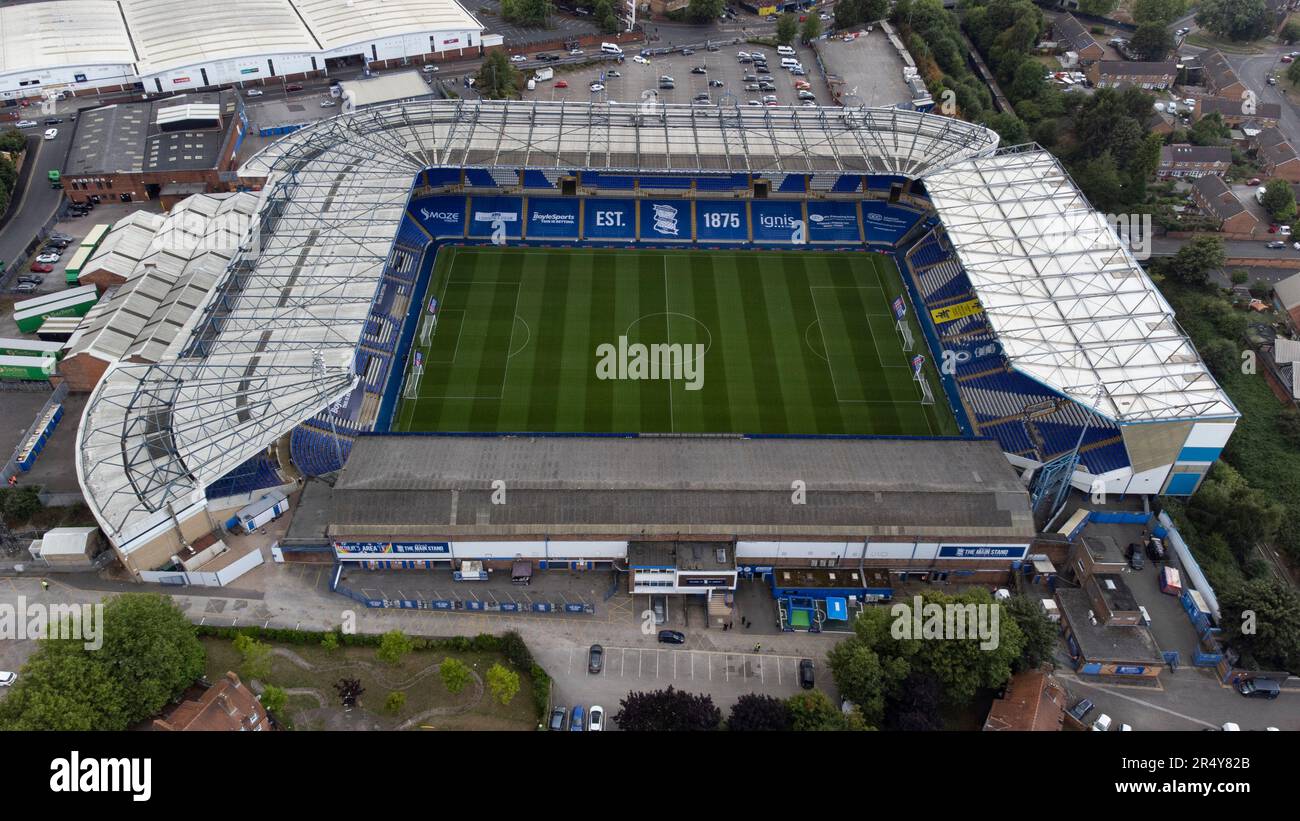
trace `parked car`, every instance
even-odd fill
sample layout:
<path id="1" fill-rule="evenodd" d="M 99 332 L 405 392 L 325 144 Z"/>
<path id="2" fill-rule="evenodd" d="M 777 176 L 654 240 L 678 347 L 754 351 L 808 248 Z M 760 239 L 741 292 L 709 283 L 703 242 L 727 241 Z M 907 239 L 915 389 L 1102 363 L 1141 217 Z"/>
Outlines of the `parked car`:
<path id="1" fill-rule="evenodd" d="M 510 57 L 510 61 L 513 63 L 519 63 L 526 62 L 527 60 L 526 56 L 517 54 Z M 432 67 L 426 66 L 425 69 L 427 72 L 431 67 L 435 72 L 437 69 L 437 67 Z"/>
<path id="2" fill-rule="evenodd" d="M 549 730 L 554 731 L 563 731 L 566 726 L 566 720 L 568 712 L 566 707 L 562 706 L 557 706 L 552 710 L 549 725 Z"/>
<path id="3" fill-rule="evenodd" d="M 251 88 L 246 91 L 246 97 L 253 98 L 263 96 L 264 92 L 260 89 L 255 88 Z"/>
<path id="4" fill-rule="evenodd" d="M 801 89 L 797 93 L 798 99 L 812 101 L 816 99 L 815 94 L 808 90 Z"/>
<path id="5" fill-rule="evenodd" d="M 56 263 L 61 259 L 61 254 L 50 252 L 48 253 L 43 253 L 36 258 L 36 261 L 40 263 L 45 263 L 52 264 Z"/>
<path id="6" fill-rule="evenodd" d="M 19 293 L 28 293 L 36 290 L 37 286 L 34 284 L 29 282 L 27 283 L 21 283 L 15 287 L 15 291 Z"/>
<path id="7" fill-rule="evenodd" d="M 713 79 L 709 81 L 709 86 L 715 88 L 722 88 L 726 84 L 721 80 Z"/>
<path id="8" fill-rule="evenodd" d="M 589 648 L 588 671 L 592 674 L 599 674 L 603 668 L 603 647 L 598 644 L 594 644 Z"/>
<path id="9" fill-rule="evenodd" d="M 684 48 L 681 53 L 684 56 L 690 56 L 695 53 L 694 49 L 688 48 Z"/>
<path id="10" fill-rule="evenodd" d="M 58 128 L 47 128 L 44 133 L 44 139 L 48 141 L 56 139 L 58 135 Z"/>
<path id="11" fill-rule="evenodd" d="M 554 87 L 562 89 L 568 88 L 568 83 L 564 80 L 559 80 L 554 83 Z"/>
<path id="12" fill-rule="evenodd" d="M 285 92 L 293 92 L 302 91 L 305 87 L 301 84 L 297 83 L 293 83 L 285 86 Z"/>
<path id="13" fill-rule="evenodd" d="M 572 49 L 568 52 L 569 56 L 583 56 L 584 54 L 583 50 L 575 48 L 576 49 Z"/>
<path id="14" fill-rule="evenodd" d="M 570 731 L 585 731 L 586 729 L 584 708 L 580 705 L 572 707 L 569 728 Z"/>
<path id="15" fill-rule="evenodd" d="M 663 625 L 666 621 L 666 596 L 662 595 L 652 595 L 650 602 L 655 625 Z"/>
<path id="16" fill-rule="evenodd" d="M 1240 727 L 1237 723 L 1233 722 L 1226 722 L 1221 726 L 1222 731 L 1240 731 Z"/>
<path id="17" fill-rule="evenodd" d="M 21 284 L 29 284 L 36 286 L 43 284 L 44 280 L 42 276 L 26 275 L 22 275 L 18 277 L 18 282 Z"/>
<path id="18" fill-rule="evenodd" d="M 329 108 L 334 107 L 338 104 L 335 100 L 331 99 L 327 99 L 320 102 L 320 108 Z"/>
<path id="19" fill-rule="evenodd" d="M 1143 605 L 1139 605 L 1140 619 L 1140 623 L 1144 626 L 1150 627 L 1152 622 L 1148 611 Z"/>
<path id="20" fill-rule="evenodd" d="M 606 78 L 617 78 L 621 77 L 621 73 L 617 70 L 610 70 L 606 72 Z"/>
<path id="21" fill-rule="evenodd" d="M 682 632 L 673 630 L 662 630 L 658 632 L 658 640 L 660 643 L 677 644 L 684 644 L 685 640 L 685 636 Z"/>
<path id="22" fill-rule="evenodd" d="M 20 120 L 16 122 L 16 127 L 21 128 L 37 127 L 40 124 L 33 120 Z"/>
<path id="23" fill-rule="evenodd" d="M 1094 709 L 1094 705 L 1090 700 L 1085 698 L 1080 701 L 1070 708 L 1069 715 L 1081 723 L 1088 714 Z"/>
<path id="24" fill-rule="evenodd" d="M 636 55 L 632 58 L 633 62 L 645 65 L 649 65 L 649 60 L 641 55 Z"/>
<path id="25" fill-rule="evenodd" d="M 34 262 L 30 267 L 30 271 L 37 273 L 50 273 L 54 270 L 52 264 L 41 262 Z"/>
<path id="26" fill-rule="evenodd" d="M 535 55 L 535 59 L 541 61 L 549 61 L 553 59 L 553 56 L 547 53 L 539 53 Z"/>
<path id="27" fill-rule="evenodd" d="M 47 126 L 52 126 L 61 124 L 63 122 L 62 118 L 55 117 L 51 117 L 44 120 L 44 124 Z"/>
<path id="28" fill-rule="evenodd" d="M 1110 717 L 1106 714 L 1101 714 L 1094 722 L 1091 728 L 1094 731 L 1109 731 L 1112 722 Z"/>
<path id="29" fill-rule="evenodd" d="M 675 84 L 670 81 L 660 81 L 658 88 L 664 90 L 671 90 L 675 88 Z"/>
<path id="30" fill-rule="evenodd" d="M 1271 249 L 1281 249 L 1286 247 L 1287 243 L 1283 241 L 1272 241 L 1266 244 L 1266 248 Z"/>
<path id="31" fill-rule="evenodd" d="M 16 673 L 7 671 L 0 671 L 0 687 L 4 687 L 11 686 L 16 681 L 17 675 Z"/>
<path id="32" fill-rule="evenodd" d="M 1255 177 L 1247 181 L 1247 186 L 1258 186 L 1261 182 L 1261 178 Z"/>
<path id="33" fill-rule="evenodd" d="M 802 659 L 799 663 L 799 680 L 800 686 L 804 689 L 812 689 L 815 685 L 815 677 L 814 662 L 810 659 Z"/>
<path id="34" fill-rule="evenodd" d="M 1236 689 L 1244 697 L 1253 698 L 1276 699 L 1280 693 L 1280 685 L 1275 680 L 1251 678 L 1236 682 Z"/>
<path id="35" fill-rule="evenodd" d="M 707 69 L 702 66 L 696 66 L 691 68 L 690 73 L 697 75 L 702 75 L 707 74 Z"/>
<path id="36" fill-rule="evenodd" d="M 1118 731 L 1125 732 L 1132 731 L 1132 726 L 1126 723 L 1122 723 L 1117 726 L 1116 730 Z"/>
<path id="37" fill-rule="evenodd" d="M 1280 62 L 1285 63 L 1292 63 L 1296 59 L 1289 55 L 1285 55 L 1280 58 Z"/>
<path id="38" fill-rule="evenodd" d="M 604 727 L 604 708 L 598 705 L 594 705 L 589 709 L 588 727 L 588 731 L 603 731 Z"/>
<path id="39" fill-rule="evenodd" d="M 1277 85 L 1278 83 L 1277 77 L 1273 75 L 1269 75 L 1266 79 L 1267 84 L 1273 86 Z"/>
<path id="40" fill-rule="evenodd" d="M 1130 543 L 1126 550 L 1126 556 L 1129 566 L 1133 570 L 1141 570 L 1143 567 L 1143 559 L 1140 545 L 1137 543 Z"/>
<path id="41" fill-rule="evenodd" d="M 597 93 L 605 90 L 605 86 L 603 84 L 596 82 L 590 84 L 589 89 L 592 93 Z"/>

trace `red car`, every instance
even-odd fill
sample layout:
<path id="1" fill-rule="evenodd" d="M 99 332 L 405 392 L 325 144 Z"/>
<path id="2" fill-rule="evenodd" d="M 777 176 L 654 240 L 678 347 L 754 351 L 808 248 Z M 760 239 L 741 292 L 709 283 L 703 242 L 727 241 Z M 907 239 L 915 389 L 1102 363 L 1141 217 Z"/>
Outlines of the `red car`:
<path id="1" fill-rule="evenodd" d="M 554 88 L 568 88 L 568 83 L 564 80 L 559 80 L 554 83 Z"/>
<path id="2" fill-rule="evenodd" d="M 1289 63 L 1293 62 L 1293 58 L 1288 55 L 1285 55 L 1280 58 L 1280 62 L 1285 63 Z"/>
<path id="3" fill-rule="evenodd" d="M 1261 179 L 1256 177 L 1251 179 L 1247 181 L 1246 185 L 1251 186 L 1255 186 L 1260 185 Z"/>
<path id="4" fill-rule="evenodd" d="M 286 92 L 293 92 L 302 91 L 304 87 L 300 84 L 294 83 L 296 84 L 290 84 L 285 87 Z"/>
<path id="5" fill-rule="evenodd" d="M 53 265 L 46 263 L 34 263 L 30 266 L 30 270 L 35 273 L 51 273 L 53 270 Z"/>

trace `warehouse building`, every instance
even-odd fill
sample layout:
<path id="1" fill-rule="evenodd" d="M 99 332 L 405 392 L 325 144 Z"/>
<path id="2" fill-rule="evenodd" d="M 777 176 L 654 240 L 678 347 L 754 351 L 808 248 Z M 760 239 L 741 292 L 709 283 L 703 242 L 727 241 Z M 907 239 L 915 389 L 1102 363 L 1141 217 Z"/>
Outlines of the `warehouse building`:
<path id="1" fill-rule="evenodd" d="M 236 92 L 229 90 L 178 95 L 157 100 L 104 105 L 79 112 L 71 145 L 62 173 L 66 195 L 74 202 L 85 202 L 93 196 L 125 202 L 171 198 L 199 186 L 204 192 L 234 190 L 236 156 L 249 127 L 242 100 Z"/>
<path id="2" fill-rule="evenodd" d="M 480 54 L 482 48 L 502 44 L 500 35 L 483 36 L 483 26 L 455 0 L 236 0 L 222 5 L 195 0 L 62 0 L 8 6 L 0 10 L 0 101 L 60 92 L 79 93 L 133 90 L 161 93 L 325 75 L 338 67 L 368 65 L 379 68 Z"/>

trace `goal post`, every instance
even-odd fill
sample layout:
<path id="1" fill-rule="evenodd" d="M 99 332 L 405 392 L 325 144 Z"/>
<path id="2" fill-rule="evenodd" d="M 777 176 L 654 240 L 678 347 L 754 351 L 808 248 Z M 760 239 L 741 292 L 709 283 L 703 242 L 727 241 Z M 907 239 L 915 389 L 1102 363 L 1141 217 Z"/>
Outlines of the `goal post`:
<path id="1" fill-rule="evenodd" d="M 931 388 L 927 380 L 918 375 L 916 379 L 919 385 L 921 394 L 921 405 L 935 405 L 935 400 Z"/>
<path id="2" fill-rule="evenodd" d="M 911 352 L 915 346 L 913 334 L 905 321 L 900 319 L 896 323 L 897 329 L 900 335 L 903 352 Z"/>

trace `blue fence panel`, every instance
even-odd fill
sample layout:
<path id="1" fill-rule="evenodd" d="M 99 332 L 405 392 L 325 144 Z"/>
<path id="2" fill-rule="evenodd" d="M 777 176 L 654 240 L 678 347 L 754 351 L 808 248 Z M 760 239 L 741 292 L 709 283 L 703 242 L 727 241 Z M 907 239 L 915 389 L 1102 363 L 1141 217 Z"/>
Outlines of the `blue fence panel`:
<path id="1" fill-rule="evenodd" d="M 856 203 L 841 201 L 809 201 L 808 206 L 808 233 L 807 237 L 809 242 L 860 242 L 861 238 Z"/>
<path id="2" fill-rule="evenodd" d="M 635 211 L 635 202 L 631 200 L 588 199 L 584 205 L 583 226 L 583 234 L 585 238 L 595 240 L 619 240 L 634 241 L 636 228 Z"/>
<path id="3" fill-rule="evenodd" d="M 696 238 L 701 241 L 713 241 L 744 242 L 748 240 L 748 216 L 745 201 L 698 201 L 696 207 Z"/>
<path id="4" fill-rule="evenodd" d="M 795 227 L 804 219 L 800 202 L 782 201 L 754 201 L 752 205 L 753 239 L 755 243 L 779 243 L 790 244 Z"/>
<path id="5" fill-rule="evenodd" d="M 487 238 L 493 234 L 495 224 L 504 225 L 506 238 L 517 238 L 521 237 L 522 221 L 522 200 L 518 197 L 492 196 L 473 196 L 471 200 L 469 231 L 469 236 Z"/>
<path id="6" fill-rule="evenodd" d="M 658 200 L 651 199 L 640 201 L 640 241 L 679 241 L 690 242 L 691 235 L 690 202 L 682 200 Z"/>
<path id="7" fill-rule="evenodd" d="M 579 234 L 579 201 L 571 198 L 532 197 L 528 199 L 528 217 L 526 235 L 530 238 L 552 238 L 577 239 Z"/>
<path id="8" fill-rule="evenodd" d="M 409 212 L 432 237 L 463 237 L 465 229 L 466 198 L 462 196 L 437 196 L 412 199 Z"/>

